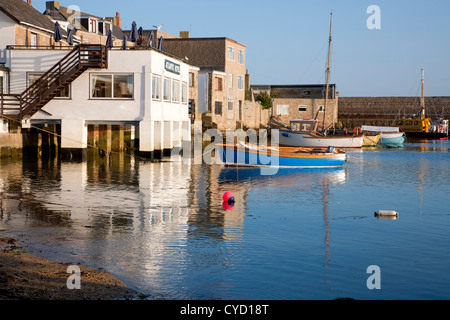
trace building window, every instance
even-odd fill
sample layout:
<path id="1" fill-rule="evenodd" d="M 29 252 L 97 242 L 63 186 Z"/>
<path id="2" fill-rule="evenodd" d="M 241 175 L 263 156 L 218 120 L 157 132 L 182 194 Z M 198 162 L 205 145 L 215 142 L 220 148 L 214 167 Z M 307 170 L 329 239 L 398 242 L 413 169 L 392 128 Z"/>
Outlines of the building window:
<path id="1" fill-rule="evenodd" d="M 299 106 L 298 107 L 298 111 L 301 112 L 306 112 L 307 110 L 307 106 L 301 105 Z"/>
<path id="2" fill-rule="evenodd" d="M 133 99 L 134 86 L 133 75 L 131 74 L 91 74 L 91 83 L 92 89 L 91 94 L 91 98 L 97 98 L 120 99 Z"/>
<path id="3" fill-rule="evenodd" d="M 215 78 L 216 80 L 216 90 L 219 91 L 223 91 L 223 79 L 221 77 L 217 77 Z"/>
<path id="4" fill-rule="evenodd" d="M 238 89 L 243 90 L 244 88 L 244 78 L 242 76 L 238 76 Z"/>
<path id="5" fill-rule="evenodd" d="M 97 33 L 97 20 L 93 19 L 89 19 L 89 32 L 96 33 Z"/>
<path id="6" fill-rule="evenodd" d="M 233 110 L 233 100 L 234 99 L 230 98 L 228 100 L 228 110 L 231 111 Z"/>
<path id="7" fill-rule="evenodd" d="M 227 53 L 228 60 L 234 60 L 234 51 L 235 51 L 234 47 L 228 46 L 228 55 Z"/>
<path id="8" fill-rule="evenodd" d="M 215 103 L 215 114 L 218 115 L 222 115 L 222 103 L 223 102 L 217 101 Z"/>
<path id="9" fill-rule="evenodd" d="M 238 51 L 238 63 L 240 64 L 244 64 L 244 51 L 240 49 Z"/>
<path id="10" fill-rule="evenodd" d="M 229 83 L 228 87 L 231 88 L 233 88 L 233 74 L 229 74 Z"/>
<path id="11" fill-rule="evenodd" d="M 98 29 L 99 33 L 104 35 L 108 35 L 108 32 L 113 29 L 111 29 L 111 23 L 104 21 L 99 21 L 98 24 Z"/>
<path id="12" fill-rule="evenodd" d="M 188 103 L 187 102 L 187 98 L 188 94 L 187 89 L 187 84 L 186 82 L 182 82 L 181 95 L 181 102 L 184 104 Z"/>
<path id="13" fill-rule="evenodd" d="M 324 112 L 325 110 L 325 106 L 324 105 L 320 105 L 319 108 L 318 112 L 319 111 L 320 112 Z"/>
<path id="14" fill-rule="evenodd" d="M 194 73 L 189 73 L 189 87 L 194 87 Z"/>
<path id="15" fill-rule="evenodd" d="M 304 91 L 303 92 L 303 96 L 310 96 L 310 91 L 306 90 Z"/>
<path id="16" fill-rule="evenodd" d="M 40 78 L 44 73 L 42 72 L 32 72 L 28 73 L 28 87 L 30 86 Z M 70 98 L 71 87 L 70 83 L 67 87 L 62 90 L 60 94 L 55 97 L 56 98 Z"/>
<path id="17" fill-rule="evenodd" d="M 3 76 L 0 76 L 0 94 L 3 94 L 4 92 L 4 80 Z"/>
<path id="18" fill-rule="evenodd" d="M 277 105 L 277 115 L 289 115 L 289 105 Z"/>
<path id="19" fill-rule="evenodd" d="M 37 34 L 35 33 L 31 33 L 30 36 L 30 45 L 31 49 L 36 49 L 37 47 Z"/>
<path id="20" fill-rule="evenodd" d="M 161 77 L 156 75 L 152 75 L 152 99 L 157 100 L 161 100 Z"/>
<path id="21" fill-rule="evenodd" d="M 163 93 L 163 100 L 166 101 L 170 101 L 171 82 L 171 80 L 167 78 L 164 78 Z"/>
<path id="22" fill-rule="evenodd" d="M 175 80 L 172 80 L 172 102 L 177 103 L 181 102 L 180 101 L 180 85 L 179 81 Z"/>

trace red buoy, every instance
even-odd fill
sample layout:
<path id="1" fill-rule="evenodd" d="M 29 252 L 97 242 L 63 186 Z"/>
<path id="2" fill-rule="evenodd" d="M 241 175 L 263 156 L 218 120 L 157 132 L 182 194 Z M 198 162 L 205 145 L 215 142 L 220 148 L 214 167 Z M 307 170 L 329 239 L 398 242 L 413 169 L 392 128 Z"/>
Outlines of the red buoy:
<path id="1" fill-rule="evenodd" d="M 234 197 L 233 193 L 229 192 L 225 192 L 223 195 L 223 201 L 227 201 L 228 202 L 230 198 L 233 198 L 234 201 Z"/>

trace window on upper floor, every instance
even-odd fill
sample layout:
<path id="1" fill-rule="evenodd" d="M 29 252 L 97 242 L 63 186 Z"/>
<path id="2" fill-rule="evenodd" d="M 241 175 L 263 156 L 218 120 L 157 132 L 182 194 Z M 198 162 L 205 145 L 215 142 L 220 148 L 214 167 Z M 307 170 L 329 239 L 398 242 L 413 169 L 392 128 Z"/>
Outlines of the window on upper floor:
<path id="1" fill-rule="evenodd" d="M 234 60 L 234 54 L 235 50 L 234 47 L 230 46 L 228 46 L 228 55 L 227 53 L 228 60 Z"/>
<path id="2" fill-rule="evenodd" d="M 97 33 L 98 29 L 98 21 L 94 19 L 90 19 L 89 24 L 90 29 L 89 31 L 93 33 Z"/>
<path id="3" fill-rule="evenodd" d="M 107 35 L 110 30 L 112 30 L 112 24 L 110 22 L 104 21 L 98 21 L 98 31 L 100 34 Z"/>
<path id="4" fill-rule="evenodd" d="M 152 99 L 155 100 L 161 100 L 161 77 L 157 75 L 152 75 Z"/>
<path id="5" fill-rule="evenodd" d="M 240 64 L 244 64 L 244 51 L 240 49 L 238 51 L 238 63 Z"/>
<path id="6" fill-rule="evenodd" d="M 229 79 L 228 83 L 229 81 L 228 86 L 229 88 L 233 88 L 233 74 L 229 74 Z"/>
<path id="7" fill-rule="evenodd" d="M 190 72 L 189 75 L 189 87 L 193 87 L 195 86 L 194 79 L 194 73 Z"/>
<path id="8" fill-rule="evenodd" d="M 134 83 L 133 74 L 91 74 L 91 98 L 98 99 L 133 99 L 134 89 Z"/>
<path id="9" fill-rule="evenodd" d="M 164 78 L 163 89 L 163 100 L 166 101 L 170 101 L 171 97 L 170 95 L 171 93 L 171 80 L 168 78 Z"/>
<path id="10" fill-rule="evenodd" d="M 177 103 L 181 102 L 180 101 L 180 84 L 178 80 L 172 80 L 172 102 Z"/>
<path id="11" fill-rule="evenodd" d="M 182 82 L 181 93 L 181 101 L 183 104 L 187 104 L 188 93 L 187 84 L 186 82 Z"/>
<path id="12" fill-rule="evenodd" d="M 238 88 L 239 90 L 243 90 L 244 88 L 244 77 L 242 76 L 238 76 Z"/>
<path id="13" fill-rule="evenodd" d="M 223 91 L 223 78 L 219 77 L 215 77 L 216 86 L 216 90 L 219 91 Z"/>

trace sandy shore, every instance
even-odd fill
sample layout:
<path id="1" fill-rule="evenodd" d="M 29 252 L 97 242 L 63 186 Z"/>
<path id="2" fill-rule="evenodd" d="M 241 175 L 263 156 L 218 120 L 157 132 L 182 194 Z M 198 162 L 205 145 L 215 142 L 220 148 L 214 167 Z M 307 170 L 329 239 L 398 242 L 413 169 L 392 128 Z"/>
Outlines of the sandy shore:
<path id="1" fill-rule="evenodd" d="M 81 271 L 80 283 L 81 289 L 69 289 L 67 285 L 67 280 L 72 274 L 67 273 L 67 269 L 71 264 L 54 262 L 43 259 L 28 253 L 22 249 L 15 239 L 4 236 L 0 233 L 0 300 L 116 300 L 135 299 L 139 296 L 134 290 L 108 272 L 92 268 L 77 264 Z"/>

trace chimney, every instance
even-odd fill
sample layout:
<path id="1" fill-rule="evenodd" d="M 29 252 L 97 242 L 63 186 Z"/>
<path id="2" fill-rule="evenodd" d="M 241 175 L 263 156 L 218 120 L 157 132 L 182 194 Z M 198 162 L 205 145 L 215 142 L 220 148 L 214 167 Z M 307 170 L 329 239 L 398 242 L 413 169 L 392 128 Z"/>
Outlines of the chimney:
<path id="1" fill-rule="evenodd" d="M 116 15 L 113 19 L 113 21 L 114 25 L 119 26 L 117 27 L 121 28 L 121 20 L 120 13 L 118 12 L 116 12 Z"/>
<path id="2" fill-rule="evenodd" d="M 180 38 L 190 38 L 190 32 L 188 31 L 180 31 Z"/>
<path id="3" fill-rule="evenodd" d="M 31 0 L 27 0 L 27 4 L 31 6 L 32 6 L 32 1 Z"/>
<path id="4" fill-rule="evenodd" d="M 46 4 L 46 9 L 49 10 L 59 9 L 59 2 L 55 1 L 47 1 Z M 29 0 L 30 2 L 32 1 L 30 0 Z"/>

